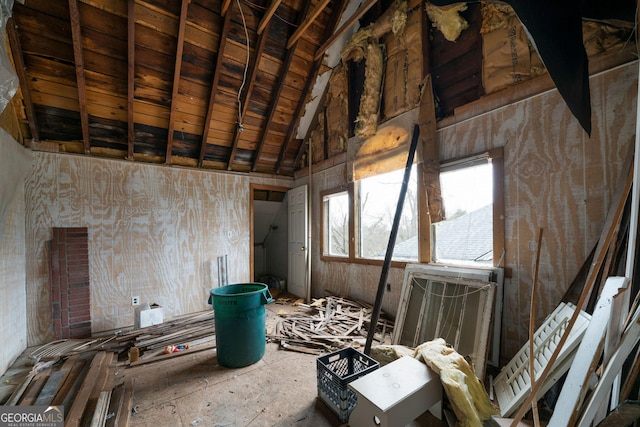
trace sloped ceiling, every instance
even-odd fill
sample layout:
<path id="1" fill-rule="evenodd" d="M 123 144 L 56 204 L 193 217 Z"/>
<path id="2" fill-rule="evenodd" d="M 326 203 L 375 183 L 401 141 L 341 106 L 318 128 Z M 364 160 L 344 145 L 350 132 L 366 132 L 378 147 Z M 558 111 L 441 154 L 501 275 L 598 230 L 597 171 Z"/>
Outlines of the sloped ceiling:
<path id="1" fill-rule="evenodd" d="M 71 0 L 67 1 L 27 0 L 22 4 L 16 3 L 7 28 L 12 53 L 20 78 L 29 130 L 28 140 L 53 142 L 56 150 L 140 161 L 234 171 L 292 175 L 302 142 L 295 138 L 294 130 L 308 100 L 313 81 L 322 67 L 322 57 L 314 59 L 321 45 L 334 32 L 344 0 L 212 0 Z"/>
<path id="2" fill-rule="evenodd" d="M 21 121 L 21 141 L 32 149 L 72 153 L 132 161 L 236 172 L 291 176 L 305 165 L 305 130 L 298 127 L 305 116 L 305 126 L 310 126 L 307 108 L 318 77 L 326 74 L 325 52 L 350 29 L 371 24 L 391 6 L 390 0 L 26 0 L 15 3 L 6 29 L 12 58 L 20 80 L 18 116 Z M 485 96 L 482 79 L 483 69 L 482 11 L 480 2 L 470 2 L 463 16 L 469 26 L 456 41 L 446 40 L 429 22 L 421 0 L 409 0 L 409 10 L 422 12 L 423 71 L 432 73 L 438 119 L 453 113 L 456 108 Z M 615 0 L 607 11 L 636 4 L 630 0 Z M 349 90 L 350 102 L 357 97 Z M 433 3 L 443 4 L 451 1 L 439 0 Z"/>

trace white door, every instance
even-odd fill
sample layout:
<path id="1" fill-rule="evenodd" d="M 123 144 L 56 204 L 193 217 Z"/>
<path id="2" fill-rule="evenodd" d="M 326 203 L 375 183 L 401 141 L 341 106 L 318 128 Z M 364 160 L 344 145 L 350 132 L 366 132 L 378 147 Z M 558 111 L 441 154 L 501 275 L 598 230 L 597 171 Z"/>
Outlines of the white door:
<path id="1" fill-rule="evenodd" d="M 309 255 L 308 242 L 308 207 L 307 184 L 288 191 L 288 264 L 287 291 L 306 300 L 307 296 L 307 260 Z"/>

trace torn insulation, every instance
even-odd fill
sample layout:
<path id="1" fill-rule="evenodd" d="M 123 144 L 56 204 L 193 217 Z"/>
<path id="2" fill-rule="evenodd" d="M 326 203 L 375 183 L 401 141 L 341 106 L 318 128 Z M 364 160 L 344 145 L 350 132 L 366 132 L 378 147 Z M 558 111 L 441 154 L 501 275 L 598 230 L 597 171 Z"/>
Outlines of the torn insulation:
<path id="1" fill-rule="evenodd" d="M 434 27 L 441 31 L 446 40 L 454 42 L 466 28 L 470 27 L 469 26 L 468 22 L 459 14 L 467 9 L 466 3 L 461 3 L 450 6 L 442 7 L 438 7 L 428 3 L 426 5 L 426 10 L 429 18 L 432 22 Z"/>
<path id="2" fill-rule="evenodd" d="M 364 89 L 361 97 L 359 113 L 356 122 L 356 127 L 355 134 L 359 137 L 368 137 L 376 133 L 379 114 L 382 80 L 384 70 L 383 53 L 383 46 L 376 43 L 372 43 L 367 46 Z"/>

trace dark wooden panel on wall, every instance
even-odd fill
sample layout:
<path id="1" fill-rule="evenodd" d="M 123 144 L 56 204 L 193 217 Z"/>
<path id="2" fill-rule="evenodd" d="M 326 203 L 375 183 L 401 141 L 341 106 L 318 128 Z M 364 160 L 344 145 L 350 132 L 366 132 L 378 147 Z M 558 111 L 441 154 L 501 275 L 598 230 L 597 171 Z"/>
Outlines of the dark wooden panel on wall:
<path id="1" fill-rule="evenodd" d="M 56 338 L 61 339 L 87 338 L 91 336 L 91 309 L 89 264 L 88 247 L 88 231 L 86 227 L 76 228 L 53 228 L 53 237 L 50 249 L 50 277 L 52 320 Z"/>

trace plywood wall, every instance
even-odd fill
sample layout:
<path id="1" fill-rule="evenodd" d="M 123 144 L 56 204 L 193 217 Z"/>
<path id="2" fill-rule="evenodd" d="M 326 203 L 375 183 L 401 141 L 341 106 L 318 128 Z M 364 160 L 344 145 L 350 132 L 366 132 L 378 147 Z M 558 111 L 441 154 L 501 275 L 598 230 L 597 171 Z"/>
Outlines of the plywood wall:
<path id="1" fill-rule="evenodd" d="M 157 303 L 165 309 L 165 318 L 211 308 L 206 304 L 211 288 L 217 286 L 217 257 L 228 255 L 229 283 L 250 281 L 250 183 L 291 187 L 291 182 L 286 179 L 251 177 L 245 175 L 225 174 L 39 152 L 34 154 L 33 170 L 26 182 L 26 292 L 30 304 L 27 316 L 29 345 L 39 344 L 52 339 L 46 243 L 51 238 L 51 227 L 88 227 L 89 238 L 92 326 L 93 332 L 117 329 L 133 325 L 135 316 L 130 297 L 140 296 L 142 302 Z"/>
<path id="2" fill-rule="evenodd" d="M 502 358 L 510 359 L 527 340 L 533 274 L 538 233 L 540 228 L 544 229 L 539 272 L 539 293 L 536 319 L 538 324 L 555 308 L 597 241 L 608 211 L 622 165 L 632 144 L 635 132 L 638 63 L 634 62 L 591 77 L 593 119 L 593 134 L 588 138 L 555 89 L 437 130 L 442 161 L 480 153 L 498 147 L 504 148 L 505 190 L 505 263 L 512 276 L 506 280 L 504 291 Z M 316 238 L 313 254 L 313 293 L 317 295 L 326 290 L 373 302 L 382 267 L 322 261 L 319 255 L 319 244 Z M 342 164 L 314 173 L 312 187 L 315 219 L 313 233 L 320 236 L 320 191 L 339 187 L 346 182 L 346 165 Z M 391 292 L 385 293 L 383 309 L 395 316 L 401 290 L 403 269 L 390 269 Z"/>
<path id="3" fill-rule="evenodd" d="M 538 325 L 558 304 L 598 239 L 615 190 L 620 171 L 634 138 L 636 115 L 637 61 L 590 78 L 593 116 L 593 132 L 590 139 L 570 113 L 555 89 L 438 131 L 442 159 L 450 159 L 504 146 L 505 192 L 505 263 L 512 273 L 504 288 L 503 350 L 505 355 L 513 355 L 527 339 L 535 255 L 539 230 L 544 228 L 539 271 L 539 290 L 536 317 Z"/>
<path id="4" fill-rule="evenodd" d="M 0 340 L 3 344 L 0 348 L 0 374 L 5 372 L 14 360 L 20 355 L 27 345 L 26 313 L 27 309 L 26 294 L 24 285 L 25 281 L 24 221 L 24 186 L 20 185 L 18 197 L 15 198 L 6 220 L 6 231 L 3 239 L 0 243 Z"/>

